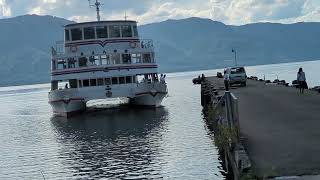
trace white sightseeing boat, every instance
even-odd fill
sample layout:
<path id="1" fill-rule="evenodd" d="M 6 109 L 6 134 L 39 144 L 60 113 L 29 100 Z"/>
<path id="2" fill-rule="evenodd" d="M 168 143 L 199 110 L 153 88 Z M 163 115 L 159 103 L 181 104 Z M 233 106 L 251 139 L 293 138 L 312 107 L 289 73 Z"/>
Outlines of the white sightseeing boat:
<path id="1" fill-rule="evenodd" d="M 64 41 L 58 42 L 55 48 L 52 48 L 51 87 L 49 94 L 49 101 L 55 114 L 66 116 L 85 110 L 87 102 L 91 100 L 111 98 L 125 97 L 129 98 L 129 104 L 157 107 L 160 106 L 163 99 L 167 94 L 167 87 L 164 78 L 158 76 L 158 67 L 156 62 L 153 44 L 152 40 L 144 40 L 139 38 L 136 21 L 121 20 L 117 21 L 100 21 L 99 9 L 100 3 L 96 0 L 97 17 L 99 21 L 71 24 L 64 26 Z"/>

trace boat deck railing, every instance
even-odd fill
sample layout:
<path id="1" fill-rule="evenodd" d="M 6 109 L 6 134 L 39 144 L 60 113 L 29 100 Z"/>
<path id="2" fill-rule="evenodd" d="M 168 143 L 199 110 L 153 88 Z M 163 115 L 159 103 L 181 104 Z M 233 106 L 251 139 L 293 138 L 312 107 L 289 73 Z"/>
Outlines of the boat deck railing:
<path id="1" fill-rule="evenodd" d="M 59 55 L 57 56 L 62 55 L 65 53 L 64 50 L 64 41 L 62 40 L 60 41 L 56 41 L 55 47 L 54 51 L 55 50 L 56 55 Z"/>
<path id="2" fill-rule="evenodd" d="M 131 42 L 129 42 L 129 46 L 132 48 L 138 48 L 150 50 L 154 51 L 154 44 L 152 39 L 140 39 L 139 41 Z M 65 45 L 63 40 L 59 41 L 56 41 L 55 46 L 56 47 L 52 47 L 52 55 L 57 56 L 63 56 L 65 53 Z"/>
<path id="3" fill-rule="evenodd" d="M 154 49 L 154 44 L 152 39 L 140 39 L 139 43 L 137 47 L 144 49 Z"/>

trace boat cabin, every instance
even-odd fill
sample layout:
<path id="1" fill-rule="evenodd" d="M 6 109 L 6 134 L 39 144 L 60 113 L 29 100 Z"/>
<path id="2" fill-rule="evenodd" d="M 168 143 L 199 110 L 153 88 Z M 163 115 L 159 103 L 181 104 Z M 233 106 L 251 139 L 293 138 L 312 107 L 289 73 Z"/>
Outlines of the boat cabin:
<path id="1" fill-rule="evenodd" d="M 91 40 L 98 40 L 117 39 L 139 38 L 137 27 L 137 22 L 135 21 L 98 21 L 96 22 L 91 22 L 71 24 L 65 26 L 65 43 L 84 41 Z"/>
<path id="2" fill-rule="evenodd" d="M 147 63 L 155 63 L 155 57 L 153 49 L 153 44 L 152 40 L 143 40 L 139 39 L 136 21 L 98 21 L 92 22 L 71 24 L 65 26 L 65 32 L 63 44 L 64 48 L 63 52 L 57 52 L 57 50 L 62 48 L 53 49 L 52 67 L 52 71 L 77 68 L 83 68 L 95 66 L 125 65 Z"/>

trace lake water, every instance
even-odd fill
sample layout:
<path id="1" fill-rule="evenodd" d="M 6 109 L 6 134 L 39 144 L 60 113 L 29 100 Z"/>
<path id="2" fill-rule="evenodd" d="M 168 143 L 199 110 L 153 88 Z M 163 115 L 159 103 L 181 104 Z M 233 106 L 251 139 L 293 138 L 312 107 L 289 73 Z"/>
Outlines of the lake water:
<path id="1" fill-rule="evenodd" d="M 51 108 L 48 103 L 47 94 L 49 85 L 37 85 L 0 88 L 0 156 L 0 179 L 43 179 L 43 175 L 47 179 L 73 179 L 102 178 L 111 179 L 115 178 L 128 179 L 144 178 L 155 179 L 161 178 L 170 179 L 224 179 L 221 162 L 211 134 L 202 118 L 202 108 L 200 104 L 200 91 L 199 86 L 193 86 L 191 80 L 195 75 L 178 76 L 171 74 L 167 81 L 171 93 L 163 102 L 164 107 L 156 109 L 134 109 L 124 108 L 112 109 L 94 112 L 70 119 L 52 116 Z"/>
<path id="2" fill-rule="evenodd" d="M 0 179 L 52 179 L 76 179 L 97 178 L 114 179 L 118 178 L 127 179 L 147 178 L 152 179 L 224 179 L 224 172 L 211 133 L 207 128 L 201 112 L 200 99 L 200 87 L 191 84 L 191 79 L 202 73 L 209 75 L 215 75 L 218 70 L 207 70 L 209 71 L 188 72 L 168 74 L 167 82 L 169 89 L 169 96 L 163 102 L 164 107 L 156 109 L 140 109 L 120 108 L 97 111 L 69 119 L 52 116 L 51 108 L 48 103 L 47 94 L 49 88 L 48 84 L 0 88 Z M 304 68 L 310 86 L 320 85 L 319 77 L 320 60 L 310 62 L 282 64 L 246 67 L 248 75 L 255 75 L 261 78 L 272 79 L 284 79 L 290 82 L 296 78 L 296 73 L 299 66 Z"/>

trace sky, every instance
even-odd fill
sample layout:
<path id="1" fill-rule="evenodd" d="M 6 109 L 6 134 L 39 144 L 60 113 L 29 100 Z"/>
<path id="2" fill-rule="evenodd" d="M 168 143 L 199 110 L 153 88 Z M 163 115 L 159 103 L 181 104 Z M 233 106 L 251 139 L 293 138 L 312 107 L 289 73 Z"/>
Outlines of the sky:
<path id="1" fill-rule="evenodd" d="M 190 17 L 197 17 L 208 18 L 216 21 L 220 21 L 226 24 L 239 25 L 260 22 L 278 22 L 282 23 L 307 22 L 320 22 L 320 0 L 100 0 L 102 4 L 101 11 L 101 20 L 107 20 L 124 19 L 126 13 L 129 20 L 135 20 L 142 24 L 164 21 L 168 19 L 180 19 Z M 96 20 L 95 8 L 90 9 L 88 0 L 0 0 L 0 19 L 13 17 L 26 14 L 49 15 L 56 16 L 79 22 Z"/>

